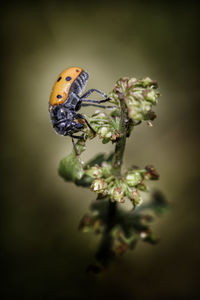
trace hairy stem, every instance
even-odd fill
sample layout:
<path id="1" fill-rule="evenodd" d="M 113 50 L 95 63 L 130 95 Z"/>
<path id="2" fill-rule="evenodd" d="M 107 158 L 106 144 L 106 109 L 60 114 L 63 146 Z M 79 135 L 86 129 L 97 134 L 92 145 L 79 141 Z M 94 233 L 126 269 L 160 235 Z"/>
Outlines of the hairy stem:
<path id="1" fill-rule="evenodd" d="M 112 162 L 112 172 L 114 176 L 119 177 L 121 176 L 121 169 L 123 161 L 123 157 L 125 148 L 129 122 L 127 108 L 122 94 L 119 94 L 118 97 L 120 101 L 120 126 L 119 124 L 120 131 L 120 135 L 116 142 L 115 151 L 114 156 Z M 108 205 L 107 221 L 107 225 L 103 236 L 98 250 L 96 255 L 96 259 L 100 261 L 105 267 L 107 264 L 112 258 L 114 254 L 112 250 L 113 237 L 111 235 L 112 228 L 115 226 L 115 217 L 117 206 L 117 202 L 112 202 L 110 199 Z"/>
<path id="2" fill-rule="evenodd" d="M 121 174 L 121 168 L 123 160 L 124 151 L 125 149 L 126 141 L 128 126 L 128 114 L 126 104 L 125 105 L 123 94 L 120 94 L 119 92 L 118 97 L 120 101 L 120 114 L 121 112 L 120 121 L 120 126 L 119 124 L 120 132 L 120 136 L 117 140 L 116 142 L 115 151 L 112 163 L 112 172 L 114 176 L 120 176 Z"/>

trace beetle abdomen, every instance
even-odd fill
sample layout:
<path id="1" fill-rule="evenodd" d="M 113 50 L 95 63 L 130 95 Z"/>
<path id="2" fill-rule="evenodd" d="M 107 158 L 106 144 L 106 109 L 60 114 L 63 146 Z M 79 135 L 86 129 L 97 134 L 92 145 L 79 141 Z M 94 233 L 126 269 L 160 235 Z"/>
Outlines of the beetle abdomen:
<path id="1" fill-rule="evenodd" d="M 82 71 L 72 84 L 70 91 L 75 93 L 76 95 L 80 96 L 85 88 L 86 85 L 89 78 L 89 74 L 86 71 L 82 70 Z"/>

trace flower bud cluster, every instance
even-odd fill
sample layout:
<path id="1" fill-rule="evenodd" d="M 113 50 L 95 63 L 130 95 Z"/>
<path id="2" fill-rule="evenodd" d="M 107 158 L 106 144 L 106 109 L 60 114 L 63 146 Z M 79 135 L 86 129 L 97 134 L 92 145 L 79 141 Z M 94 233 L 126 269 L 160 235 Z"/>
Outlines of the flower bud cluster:
<path id="1" fill-rule="evenodd" d="M 98 215 L 91 211 L 91 212 L 86 214 L 81 220 L 79 226 L 79 230 L 81 230 L 83 232 L 87 232 L 92 231 L 97 234 L 100 233 L 102 233 L 104 229 L 104 225 L 103 222 L 99 216 L 100 215 Z"/>
<path id="2" fill-rule="evenodd" d="M 88 120 L 91 125 L 94 129 L 99 137 L 102 139 L 102 143 L 105 144 L 109 142 L 110 141 L 115 142 L 117 138 L 118 136 L 119 138 L 119 120 L 120 122 L 119 116 L 116 115 L 118 114 L 113 114 L 113 112 L 117 112 L 117 106 L 116 109 L 112 111 L 112 113 L 110 115 L 105 113 L 101 111 L 96 111 Z"/>
<path id="3" fill-rule="evenodd" d="M 144 182 L 145 180 L 149 180 L 158 179 L 158 174 L 152 166 L 148 166 L 144 169 L 137 169 L 133 168 L 126 172 L 123 176 L 119 178 L 112 175 L 111 165 L 105 162 L 104 162 L 101 167 L 98 165 L 92 166 L 94 167 L 88 168 L 85 172 L 85 174 L 95 179 L 91 183 L 91 190 L 98 194 L 102 197 L 108 196 L 114 203 L 114 201 L 122 203 L 127 199 L 128 199 L 132 202 L 134 206 L 142 204 L 142 198 L 139 191 L 147 191 L 147 188 Z"/>
<path id="4" fill-rule="evenodd" d="M 128 249 L 133 249 L 134 246 L 137 241 L 137 235 L 133 234 L 133 233 L 128 237 L 126 237 L 121 227 L 117 226 L 113 229 L 112 234 L 113 240 L 112 249 L 116 256 L 117 255 L 121 255 L 125 253 Z"/>
<path id="5" fill-rule="evenodd" d="M 113 225 L 110 231 L 110 242 L 106 254 L 108 257 L 105 257 L 105 252 L 103 257 L 109 261 L 109 252 L 110 253 L 115 256 L 122 255 L 129 250 L 133 250 L 139 241 L 143 241 L 152 244 L 156 244 L 159 240 L 155 235 L 151 228 L 151 224 L 154 219 L 155 215 L 155 210 L 158 205 L 159 207 L 161 203 L 156 203 L 152 198 L 149 202 L 148 206 L 145 204 L 141 205 L 139 210 L 135 211 L 131 211 L 123 210 L 118 206 L 116 206 L 115 216 L 113 216 L 112 225 Z M 106 201 L 96 201 L 91 204 L 89 212 L 83 216 L 82 220 L 80 221 L 79 228 L 82 232 L 93 232 L 97 234 L 106 234 L 107 230 L 107 225 L 109 221 L 110 215 L 108 214 L 110 202 Z M 148 208 L 148 214 L 146 211 Z"/>
<path id="6" fill-rule="evenodd" d="M 112 92 L 107 96 L 112 99 L 110 102 L 119 105 L 119 96 L 123 98 L 126 103 L 128 110 L 128 114 L 129 118 L 136 122 L 146 120 L 146 121 L 150 120 L 154 120 L 156 116 L 152 109 L 153 105 L 157 104 L 159 95 L 158 91 L 156 90 L 158 86 L 156 81 L 152 80 L 148 77 L 144 78 L 145 79 L 138 80 L 135 78 L 130 78 L 125 77 L 118 80 Z"/>
<path id="7" fill-rule="evenodd" d="M 116 255 L 120 255 L 124 254 L 128 249 L 132 250 L 135 246 L 139 240 L 150 243 L 151 244 L 156 244 L 159 240 L 152 231 L 147 223 L 145 227 L 142 227 L 141 220 L 141 215 L 140 215 L 137 220 L 135 224 L 137 226 L 130 226 L 130 223 L 129 226 L 129 235 L 127 236 L 122 228 L 118 226 L 115 227 L 112 232 L 113 241 L 112 245 L 112 249 L 115 254 Z"/>

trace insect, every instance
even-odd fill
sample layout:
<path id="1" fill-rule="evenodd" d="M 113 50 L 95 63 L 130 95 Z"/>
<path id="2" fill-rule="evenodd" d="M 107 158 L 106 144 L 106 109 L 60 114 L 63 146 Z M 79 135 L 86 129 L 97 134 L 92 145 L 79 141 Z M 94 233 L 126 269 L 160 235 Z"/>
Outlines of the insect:
<path id="1" fill-rule="evenodd" d="M 80 67 L 72 67 L 65 70 L 58 76 L 57 80 L 54 85 L 50 96 L 49 105 L 50 118 L 52 123 L 53 127 L 57 133 L 62 135 L 71 137 L 74 148 L 77 154 L 77 150 L 73 139 L 83 139 L 83 136 L 78 136 L 74 134 L 82 130 L 85 122 L 87 125 L 94 134 L 96 133 L 95 131 L 85 118 L 86 117 L 78 112 L 82 106 L 95 106 L 105 108 L 110 108 L 113 106 L 104 106 L 99 104 L 106 102 L 110 100 L 107 95 L 100 91 L 96 89 L 91 89 L 89 90 L 81 96 L 89 78 L 89 74 Z M 94 91 L 102 96 L 103 96 L 104 100 L 93 100 L 87 99 Z"/>

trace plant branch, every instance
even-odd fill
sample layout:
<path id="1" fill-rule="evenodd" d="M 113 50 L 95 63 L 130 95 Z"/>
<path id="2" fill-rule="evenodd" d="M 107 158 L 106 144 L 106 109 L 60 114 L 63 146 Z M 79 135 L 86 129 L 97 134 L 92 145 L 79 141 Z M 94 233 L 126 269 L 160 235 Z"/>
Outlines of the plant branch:
<path id="1" fill-rule="evenodd" d="M 119 125 L 120 135 L 117 139 L 115 149 L 115 151 L 112 163 L 112 172 L 114 176 L 119 176 L 120 178 L 121 172 L 121 168 L 123 160 L 123 158 L 126 142 L 127 133 L 129 120 L 128 116 L 128 112 L 127 107 L 124 100 L 124 95 L 120 93 L 118 93 L 118 97 L 120 102 L 120 123 Z"/>
<path id="2" fill-rule="evenodd" d="M 135 78 L 122 77 L 118 80 L 115 85 L 113 90 L 109 93 L 109 99 L 115 106 L 113 111 L 109 114 L 99 111 L 94 113 L 90 118 L 86 116 L 88 122 L 94 129 L 97 136 L 101 139 L 103 144 L 110 142 L 115 143 L 115 151 L 108 157 L 104 154 L 100 154 L 84 165 L 74 151 L 60 162 L 59 173 L 66 181 L 71 181 L 80 186 L 88 187 L 97 194 L 97 200 L 91 205 L 90 212 L 82 218 L 80 225 L 80 229 L 84 231 L 92 230 L 103 235 L 95 257 L 97 264 L 91 264 L 87 270 L 97 273 L 107 266 L 118 254 L 122 254 L 129 249 L 133 249 L 138 240 L 142 240 L 151 244 L 155 244 L 158 240 L 153 233 L 149 224 L 154 217 L 142 211 L 150 208 L 152 213 L 158 213 L 166 210 L 166 203 L 158 194 L 154 200 L 143 206 L 140 191 L 147 192 L 146 180 L 155 180 L 160 177 L 153 166 L 149 165 L 141 169 L 133 166 L 122 174 L 122 166 L 126 143 L 126 140 L 130 135 L 134 126 L 138 125 L 143 121 L 153 121 L 156 116 L 152 109 L 153 105 L 157 104 L 159 95 L 157 82 L 147 77 L 139 80 Z M 85 150 L 85 141 L 94 137 L 86 126 L 83 131 L 85 135 L 84 141 L 78 141 L 76 145 L 80 154 Z M 131 212 L 123 211 L 117 202 L 122 203 L 127 200 L 131 201 L 133 208 Z M 140 210 L 136 210 L 139 206 Z"/>
<path id="3" fill-rule="evenodd" d="M 124 101 L 124 95 L 119 93 L 118 96 L 120 103 L 120 113 L 119 136 L 116 141 L 115 151 L 112 162 L 112 172 L 115 177 L 121 177 L 121 167 L 123 162 L 123 158 L 126 142 L 129 121 L 127 107 Z M 111 259 L 115 256 L 112 250 L 113 238 L 111 234 L 112 229 L 115 225 L 115 218 L 117 206 L 117 201 L 112 202 L 109 198 L 106 229 L 104 233 L 98 250 L 96 255 L 96 259 L 102 262 L 105 267 Z"/>

